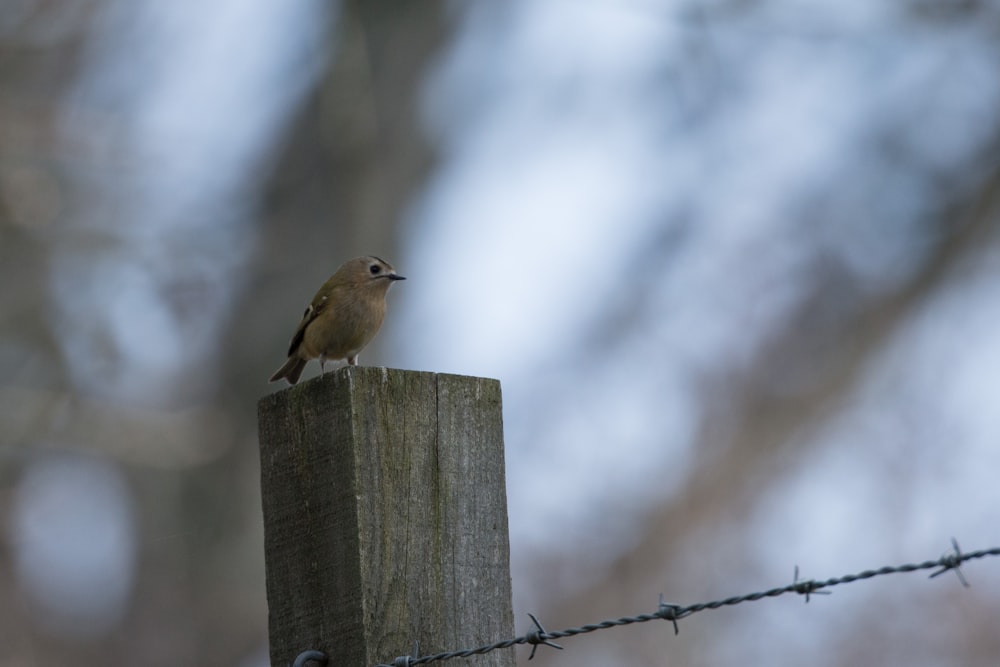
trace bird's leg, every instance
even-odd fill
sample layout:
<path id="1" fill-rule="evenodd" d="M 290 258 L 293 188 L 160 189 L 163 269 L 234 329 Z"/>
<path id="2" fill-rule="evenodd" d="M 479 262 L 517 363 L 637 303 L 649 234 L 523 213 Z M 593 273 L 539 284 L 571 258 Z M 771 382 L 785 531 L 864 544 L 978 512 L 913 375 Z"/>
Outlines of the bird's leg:
<path id="1" fill-rule="evenodd" d="M 348 358 L 347 361 L 348 365 L 355 366 L 357 365 L 358 354 Z"/>
<path id="2" fill-rule="evenodd" d="M 325 367 L 326 359 L 325 355 L 320 355 L 319 359 L 321 366 L 321 375 L 325 374 Z"/>

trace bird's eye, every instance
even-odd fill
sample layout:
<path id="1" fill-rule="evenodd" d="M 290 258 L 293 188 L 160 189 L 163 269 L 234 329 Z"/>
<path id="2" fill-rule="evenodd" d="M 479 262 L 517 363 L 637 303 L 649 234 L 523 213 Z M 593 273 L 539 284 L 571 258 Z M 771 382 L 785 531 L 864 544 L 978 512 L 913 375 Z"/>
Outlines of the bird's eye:
<path id="1" fill-rule="evenodd" d="M 378 264 L 374 264 L 370 266 L 370 273 L 374 275 L 376 275 L 381 272 L 381 268 Z"/>

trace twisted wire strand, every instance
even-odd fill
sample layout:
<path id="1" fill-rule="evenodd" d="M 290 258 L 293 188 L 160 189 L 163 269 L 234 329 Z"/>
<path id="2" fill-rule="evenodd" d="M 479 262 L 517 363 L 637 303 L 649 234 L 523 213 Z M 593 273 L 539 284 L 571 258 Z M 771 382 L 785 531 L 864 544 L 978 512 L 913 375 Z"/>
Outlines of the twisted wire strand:
<path id="1" fill-rule="evenodd" d="M 793 583 L 763 591 L 749 593 L 712 601 L 696 603 L 684 606 L 662 602 L 662 596 L 657 611 L 612 619 L 556 631 L 546 631 L 534 615 L 529 614 L 535 626 L 534 630 L 521 636 L 478 647 L 449 651 L 419 657 L 399 656 L 390 664 L 380 663 L 374 667 L 410 667 L 457 658 L 465 658 L 523 644 L 532 644 L 531 660 L 540 644 L 559 649 L 563 648 L 551 641 L 615 627 L 657 620 L 671 621 L 676 635 L 679 630 L 677 621 L 704 610 L 716 609 L 793 593 L 805 596 L 807 603 L 812 595 L 829 593 L 823 589 L 885 575 L 935 569 L 930 579 L 953 570 L 964 587 L 969 585 L 959 568 L 963 562 L 993 556 L 1000 556 L 1000 546 L 963 554 L 956 540 L 952 539 L 953 551 L 938 559 L 872 569 L 822 580 L 799 580 L 797 566 Z M 311 660 L 325 664 L 326 655 L 318 651 L 306 651 L 296 659 L 295 666 Z M 306 660 L 298 662 L 306 653 L 310 654 Z"/>

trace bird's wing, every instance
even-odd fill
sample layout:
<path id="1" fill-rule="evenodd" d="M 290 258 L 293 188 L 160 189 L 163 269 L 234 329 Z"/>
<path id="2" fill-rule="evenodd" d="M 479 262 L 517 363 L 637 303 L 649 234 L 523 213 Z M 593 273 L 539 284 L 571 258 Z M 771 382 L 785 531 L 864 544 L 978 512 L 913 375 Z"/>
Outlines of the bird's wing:
<path id="1" fill-rule="evenodd" d="M 306 309 L 294 335 L 291 340 L 288 352 L 289 357 L 293 356 L 302 342 L 304 337 L 305 331 L 309 324 L 319 316 L 326 308 L 328 301 L 328 297 L 317 295 L 312 302 Z"/>

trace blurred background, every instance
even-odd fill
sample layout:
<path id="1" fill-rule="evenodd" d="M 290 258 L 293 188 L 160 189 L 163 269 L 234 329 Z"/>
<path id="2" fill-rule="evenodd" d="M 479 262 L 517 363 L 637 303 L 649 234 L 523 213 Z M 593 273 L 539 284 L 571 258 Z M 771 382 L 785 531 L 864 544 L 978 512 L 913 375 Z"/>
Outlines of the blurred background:
<path id="1" fill-rule="evenodd" d="M 500 378 L 504 396 L 515 615 L 521 633 L 535 611 L 550 630 L 656 609 L 658 594 L 683 605 L 791 583 L 795 564 L 807 579 L 942 556 L 954 535 L 967 550 L 1000 546 L 1000 4 L 981 0 L 576 0 L 194 2 L 1 0 L 0 16 L 0 665 L 266 665 L 267 643 L 255 408 L 315 287 L 346 258 L 373 252 L 411 279 L 390 292 L 390 316 L 361 363 Z M 1000 663 L 1000 562 L 966 564 L 967 591 L 954 576 L 896 575 L 846 587 L 808 603 L 795 596 L 696 615 L 674 637 L 668 624 L 646 624 L 577 638 L 534 659 L 546 665 L 995 665 Z"/>

